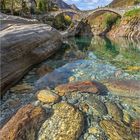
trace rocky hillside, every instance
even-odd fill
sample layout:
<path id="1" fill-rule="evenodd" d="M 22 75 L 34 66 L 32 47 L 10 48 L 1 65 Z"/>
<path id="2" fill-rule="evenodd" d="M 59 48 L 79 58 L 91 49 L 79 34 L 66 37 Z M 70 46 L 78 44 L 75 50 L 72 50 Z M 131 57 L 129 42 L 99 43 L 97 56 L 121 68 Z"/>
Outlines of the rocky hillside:
<path id="1" fill-rule="evenodd" d="M 72 9 L 76 10 L 80 10 L 79 9 L 75 4 L 71 4 L 73 5 L 70 5 Z"/>
<path id="2" fill-rule="evenodd" d="M 114 37 L 123 36 L 133 38 L 131 37 L 136 38 L 140 38 L 140 16 L 139 12 L 140 14 L 140 9 L 134 9 L 134 10 L 127 12 L 122 19 L 118 23 L 114 25 L 109 33 L 109 36 Z"/>
<path id="3" fill-rule="evenodd" d="M 132 6 L 140 3 L 140 0 L 113 0 L 109 5 L 109 6 L 114 7 L 121 7 Z"/>
<path id="4" fill-rule="evenodd" d="M 62 0 L 52 0 L 53 3 L 57 5 L 60 9 L 70 9 L 79 10 L 76 6 L 75 4 L 69 5 Z"/>
<path id="5" fill-rule="evenodd" d="M 105 12 L 101 13 L 100 14 L 95 16 L 96 15 L 92 15 L 87 18 L 87 20 L 84 20 L 80 22 L 76 30 L 76 35 L 80 36 L 83 35 L 89 35 L 87 36 L 94 35 L 106 35 L 107 32 L 110 31 L 111 27 L 116 23 L 118 19 L 119 19 L 121 18 L 117 15 L 113 13 L 108 12 L 104 13 Z"/>
<path id="6" fill-rule="evenodd" d="M 52 2 L 56 4 L 59 8 L 64 9 L 71 9 L 71 6 L 66 3 L 62 0 L 52 0 Z"/>

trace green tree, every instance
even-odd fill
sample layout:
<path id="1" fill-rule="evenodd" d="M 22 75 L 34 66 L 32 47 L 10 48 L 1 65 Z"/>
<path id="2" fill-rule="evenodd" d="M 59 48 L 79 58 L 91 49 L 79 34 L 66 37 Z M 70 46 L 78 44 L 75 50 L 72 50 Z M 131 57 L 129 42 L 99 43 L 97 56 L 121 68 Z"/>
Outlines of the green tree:
<path id="1" fill-rule="evenodd" d="M 3 10 L 1 11 L 5 10 L 5 0 L 0 0 L 0 10 Z"/>
<path id="2" fill-rule="evenodd" d="M 46 1 L 44 0 L 38 0 L 37 5 L 37 9 L 40 11 L 38 12 L 43 12 L 47 11 Z"/>

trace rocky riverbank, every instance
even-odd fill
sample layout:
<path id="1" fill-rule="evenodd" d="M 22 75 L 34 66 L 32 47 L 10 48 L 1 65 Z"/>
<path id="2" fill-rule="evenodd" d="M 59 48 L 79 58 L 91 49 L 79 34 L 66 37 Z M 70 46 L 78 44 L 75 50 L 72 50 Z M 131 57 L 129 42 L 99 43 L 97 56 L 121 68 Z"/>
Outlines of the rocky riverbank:
<path id="1" fill-rule="evenodd" d="M 138 43 L 135 42 L 134 48 L 126 43 L 126 49 L 119 51 L 118 48 L 122 48 L 122 46 L 118 44 L 119 47 L 115 48 L 114 44 L 119 42 L 112 43 L 114 42 L 108 39 L 105 40 L 99 39 L 78 40 L 67 41 L 68 44 L 62 45 L 62 35 L 56 30 L 48 25 L 40 24 L 35 20 L 28 20 L 23 18 L 7 16 L 2 14 L 2 27 L 1 36 L 2 48 L 1 52 L 2 58 L 2 90 L 7 92 L 5 93 L 1 101 L 0 132 L 0 140 L 45 140 L 43 139 L 51 140 L 135 140 L 139 140 L 140 122 L 140 105 L 139 107 L 140 91 L 139 57 L 133 57 L 139 52 Z M 111 64 L 111 61 L 121 63 L 122 60 L 126 66 L 130 65 L 130 67 L 124 70 L 118 65 Z M 128 59 L 128 54 L 125 53 L 129 47 L 132 47 L 131 49 L 133 56 Z M 59 51 L 49 59 L 46 59 L 57 51 L 61 47 L 64 49 Z M 137 73 L 127 73 L 131 70 L 136 69 Z M 35 67 L 25 75 L 24 75 L 33 65 Z M 20 79 L 22 80 L 15 85 L 13 85 Z M 80 36 L 85 32 L 80 32 Z M 112 59 L 110 61 L 104 58 Z M 34 65 L 41 62 L 39 65 Z M 89 34 L 87 31 L 85 35 Z"/>
<path id="2" fill-rule="evenodd" d="M 43 24 L 36 24 L 39 23 L 35 20 L 28 20 L 23 18 L 11 16 L 7 16 L 3 14 L 1 14 L 1 33 L 0 38 L 1 36 L 1 54 L 0 54 L 2 59 L 1 62 L 1 89 L 3 94 L 9 87 L 15 83 L 26 73 L 29 68 L 35 64 L 42 62 L 44 60 L 54 53 L 59 49 L 62 43 L 62 39 L 60 33 L 56 30 L 50 26 Z"/>
<path id="3" fill-rule="evenodd" d="M 2 110 L 1 123 L 4 125 L 0 131 L 2 140 L 14 140 L 19 138 L 30 139 L 36 139 L 40 140 L 47 139 L 51 140 L 56 138 L 60 139 L 77 140 L 90 140 L 109 139 L 114 140 L 123 139 L 138 140 L 139 134 L 139 117 L 140 113 L 139 102 L 140 90 L 138 78 L 122 71 L 119 75 L 115 75 L 119 70 L 110 64 L 104 62 L 93 55 L 89 54 L 87 59 L 69 63 L 65 65 L 68 61 L 64 60 L 59 61 L 56 56 L 55 61 L 49 60 L 36 67 L 26 75 L 20 83 L 10 89 L 4 97 L 2 104 Z M 48 74 L 40 78 L 40 68 L 44 69 L 43 74 L 44 75 L 44 71 Z M 43 68 L 45 67 L 51 68 L 51 72 Z M 104 80 L 110 78 L 113 80 Z M 10 120 L 9 116 L 13 117 Z M 17 121 L 16 125 L 13 124 Z M 33 83 L 36 82 L 36 85 Z"/>
<path id="4" fill-rule="evenodd" d="M 118 25 L 113 26 L 109 33 L 108 34 L 109 36 L 114 38 L 116 37 L 120 37 L 121 35 L 121 37 L 136 38 L 140 38 L 140 16 L 134 16 L 132 17 L 126 17 L 122 18 L 122 19 Z"/>

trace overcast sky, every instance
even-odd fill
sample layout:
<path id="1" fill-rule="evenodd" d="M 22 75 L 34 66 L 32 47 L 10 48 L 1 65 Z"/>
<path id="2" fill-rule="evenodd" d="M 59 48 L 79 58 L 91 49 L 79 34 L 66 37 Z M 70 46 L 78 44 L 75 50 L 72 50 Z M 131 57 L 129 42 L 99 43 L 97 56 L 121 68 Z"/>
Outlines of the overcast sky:
<path id="1" fill-rule="evenodd" d="M 83 10 L 94 9 L 98 7 L 99 6 L 104 6 L 108 4 L 114 0 L 64 0 L 66 3 L 71 4 L 75 4 L 79 9 Z"/>

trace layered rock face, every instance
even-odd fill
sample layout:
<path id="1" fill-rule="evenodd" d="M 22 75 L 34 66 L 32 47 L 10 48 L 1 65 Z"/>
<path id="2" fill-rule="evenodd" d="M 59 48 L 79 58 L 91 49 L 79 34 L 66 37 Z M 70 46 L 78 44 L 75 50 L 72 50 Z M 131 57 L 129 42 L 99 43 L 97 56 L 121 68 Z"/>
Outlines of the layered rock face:
<path id="1" fill-rule="evenodd" d="M 54 53 L 60 48 L 62 41 L 61 36 L 58 31 L 47 25 L 43 24 L 37 24 L 36 21 L 32 21 L 32 25 L 31 22 L 27 20 L 22 18 L 22 23 L 21 21 L 19 22 L 20 19 L 15 20 L 15 18 L 13 15 L 12 17 L 1 14 L 1 21 L 2 25 L 0 38 L 1 38 L 1 68 L 1 85 L 2 93 L 3 93 L 13 84 L 22 77 L 27 70 L 33 65 L 38 63 L 44 60 Z"/>
<path id="2" fill-rule="evenodd" d="M 110 37 L 115 37 L 113 38 L 117 37 L 121 37 L 119 36 L 123 37 L 136 38 L 140 38 L 140 15 L 138 18 L 137 16 L 132 18 L 131 17 L 127 18 L 122 18 L 121 22 L 118 26 L 114 26 L 110 31 L 108 34 Z"/>

